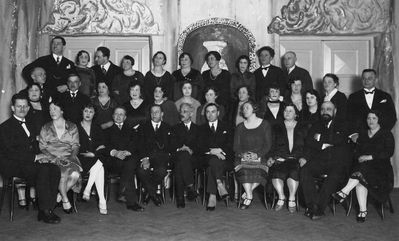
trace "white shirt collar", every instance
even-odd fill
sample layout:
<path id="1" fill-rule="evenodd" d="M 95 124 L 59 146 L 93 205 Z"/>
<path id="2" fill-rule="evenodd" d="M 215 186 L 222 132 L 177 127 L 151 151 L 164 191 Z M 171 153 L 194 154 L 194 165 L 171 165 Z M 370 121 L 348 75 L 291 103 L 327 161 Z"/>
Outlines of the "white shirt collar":
<path id="1" fill-rule="evenodd" d="M 291 73 L 293 71 L 296 66 L 297 65 L 293 65 L 292 67 L 288 69 L 288 73 Z"/>
<path id="2" fill-rule="evenodd" d="M 184 125 L 188 127 L 188 129 L 190 129 L 192 121 L 191 121 L 187 123 L 185 123 L 183 122 Z"/>
<path id="3" fill-rule="evenodd" d="M 104 67 L 108 72 L 108 70 L 111 64 L 109 61 L 105 64 L 100 66 L 100 67 Z"/>
<path id="4" fill-rule="evenodd" d="M 331 119 L 327 125 L 327 128 L 330 128 L 330 126 L 332 122 L 332 121 Z"/>
<path id="5" fill-rule="evenodd" d="M 267 64 L 269 65 L 261 65 L 261 68 L 271 67 L 269 66 L 272 64 Z"/>
<path id="6" fill-rule="evenodd" d="M 55 61 L 57 62 L 57 58 L 58 56 L 60 63 L 63 57 L 62 55 L 57 55 L 53 53 L 52 55 Z"/>
<path id="7" fill-rule="evenodd" d="M 23 119 L 19 117 L 18 117 L 15 115 L 13 115 L 15 119 L 17 119 L 19 121 L 25 122 L 25 119 Z"/>
<path id="8" fill-rule="evenodd" d="M 214 126 L 216 131 L 218 123 L 218 120 L 216 120 L 212 122 L 208 122 L 210 128 L 211 127 L 213 123 Z"/>
<path id="9" fill-rule="evenodd" d="M 156 125 L 158 125 L 158 130 L 160 128 L 161 124 L 161 122 L 159 122 L 157 123 L 151 120 L 152 125 L 154 130 L 155 130 Z"/>
<path id="10" fill-rule="evenodd" d="M 374 87 L 370 89 L 363 88 L 364 91 L 370 92 L 375 90 L 375 87 Z"/>
<path id="11" fill-rule="evenodd" d="M 78 91 L 78 90 L 73 91 L 69 90 L 69 91 L 71 95 L 74 94 L 76 95 Z"/>
<path id="12" fill-rule="evenodd" d="M 330 101 L 331 99 L 338 91 L 335 87 L 329 94 L 325 96 L 324 101 Z"/>

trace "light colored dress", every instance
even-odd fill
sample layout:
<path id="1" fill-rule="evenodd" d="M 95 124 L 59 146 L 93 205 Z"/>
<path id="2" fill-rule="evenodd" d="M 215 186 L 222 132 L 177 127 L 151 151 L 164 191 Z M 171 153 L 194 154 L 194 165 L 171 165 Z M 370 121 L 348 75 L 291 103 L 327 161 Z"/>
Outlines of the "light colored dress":
<path id="1" fill-rule="evenodd" d="M 47 157 L 49 163 L 53 163 L 60 167 L 61 172 L 61 176 L 68 176 L 75 172 L 83 172 L 80 161 L 77 157 L 71 158 L 72 150 L 80 146 L 79 141 L 79 134 L 77 126 L 73 123 L 65 120 L 65 131 L 60 138 L 58 138 L 56 130 L 52 120 L 43 126 L 40 133 L 39 140 L 39 147 L 41 151 L 45 150 L 51 154 L 58 157 L 55 161 L 51 155 Z M 77 193 L 80 189 L 79 185 L 75 185 L 72 189 Z"/>

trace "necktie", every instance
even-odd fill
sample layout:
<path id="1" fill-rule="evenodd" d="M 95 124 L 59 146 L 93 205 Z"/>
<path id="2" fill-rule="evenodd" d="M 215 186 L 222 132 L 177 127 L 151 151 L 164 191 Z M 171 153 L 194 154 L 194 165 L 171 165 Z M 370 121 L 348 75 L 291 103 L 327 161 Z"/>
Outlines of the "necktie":
<path id="1" fill-rule="evenodd" d="M 365 95 L 370 94 L 374 94 L 374 90 L 372 91 L 368 91 L 364 90 L 364 94 L 367 94 Z"/>
<path id="2" fill-rule="evenodd" d="M 212 123 L 211 128 L 212 132 L 215 133 L 216 131 L 214 124 L 215 123 Z"/>
<path id="3" fill-rule="evenodd" d="M 156 124 L 155 127 L 155 132 L 157 132 L 159 128 L 159 124 Z"/>
<path id="4" fill-rule="evenodd" d="M 58 56 L 56 60 L 57 64 L 61 63 L 60 62 L 60 57 Z"/>
<path id="5" fill-rule="evenodd" d="M 106 70 L 103 65 L 102 67 L 101 65 L 102 73 L 105 74 L 106 74 L 107 71 Z"/>
<path id="6" fill-rule="evenodd" d="M 19 122 L 23 128 L 27 136 L 30 137 L 30 133 L 28 129 L 27 130 L 26 122 L 24 121 L 19 121 Z"/>
<path id="7" fill-rule="evenodd" d="M 117 124 L 118 127 L 121 131 L 122 127 L 122 124 Z"/>
<path id="8" fill-rule="evenodd" d="M 189 130 L 189 126 L 187 125 L 185 125 L 187 133 Z"/>
<path id="9" fill-rule="evenodd" d="M 268 70 L 269 68 L 269 66 L 265 67 L 262 67 L 262 70 Z"/>
<path id="10" fill-rule="evenodd" d="M 71 97 L 74 99 L 76 97 L 76 93 L 71 92 Z"/>

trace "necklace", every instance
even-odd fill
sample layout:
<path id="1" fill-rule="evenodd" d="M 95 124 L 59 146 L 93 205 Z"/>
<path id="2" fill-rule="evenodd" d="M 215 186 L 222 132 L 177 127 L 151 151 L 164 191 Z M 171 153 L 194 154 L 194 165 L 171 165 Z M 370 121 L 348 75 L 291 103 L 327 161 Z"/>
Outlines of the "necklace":
<path id="1" fill-rule="evenodd" d="M 103 110 L 108 110 L 110 106 L 111 102 L 109 97 L 107 101 L 104 105 L 100 100 L 101 99 L 97 99 L 99 100 L 100 108 Z"/>

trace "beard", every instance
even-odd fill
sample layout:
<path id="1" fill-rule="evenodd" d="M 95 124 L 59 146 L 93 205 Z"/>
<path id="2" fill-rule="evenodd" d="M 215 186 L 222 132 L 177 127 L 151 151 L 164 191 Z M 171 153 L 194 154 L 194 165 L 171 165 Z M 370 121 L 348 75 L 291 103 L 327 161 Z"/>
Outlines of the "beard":
<path id="1" fill-rule="evenodd" d="M 327 123 L 332 120 L 332 116 L 331 116 L 328 114 L 324 114 L 320 117 L 322 117 L 323 122 Z"/>

